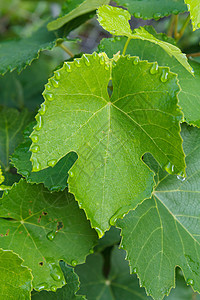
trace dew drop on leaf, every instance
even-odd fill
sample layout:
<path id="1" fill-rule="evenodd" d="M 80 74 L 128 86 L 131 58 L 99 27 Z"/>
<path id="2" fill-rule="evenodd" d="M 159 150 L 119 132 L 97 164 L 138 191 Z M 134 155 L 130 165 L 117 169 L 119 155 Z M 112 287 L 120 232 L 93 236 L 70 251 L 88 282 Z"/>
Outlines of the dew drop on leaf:
<path id="1" fill-rule="evenodd" d="M 39 285 L 35 287 L 35 290 L 40 291 L 47 289 L 48 287 L 47 283 L 43 283 L 39 284 Z"/>
<path id="2" fill-rule="evenodd" d="M 52 84 L 56 89 L 59 85 L 59 81 L 58 81 L 53 78 L 51 80 L 52 82 Z"/>
<path id="3" fill-rule="evenodd" d="M 51 241 L 54 240 L 55 236 L 55 231 L 50 231 L 47 235 L 47 239 Z"/>
<path id="4" fill-rule="evenodd" d="M 96 227 L 95 228 L 95 229 L 97 232 L 100 239 L 104 234 L 104 233 L 100 228 Z"/>
<path id="5" fill-rule="evenodd" d="M 37 159 L 37 157 L 36 159 L 35 157 L 31 159 L 33 166 L 33 171 L 36 172 L 41 170 L 41 166 Z"/>
<path id="6" fill-rule="evenodd" d="M 141 18 L 141 13 L 139 12 L 135 12 L 134 15 L 135 18 Z"/>
<path id="7" fill-rule="evenodd" d="M 133 61 L 133 64 L 136 65 L 139 63 L 139 57 L 135 57 Z"/>
<path id="8" fill-rule="evenodd" d="M 51 160 L 50 160 L 47 162 L 48 166 L 54 167 L 57 162 L 57 160 L 53 159 Z"/>
<path id="9" fill-rule="evenodd" d="M 188 279 L 187 282 L 188 285 L 194 285 L 194 280 L 192 279 Z"/>
<path id="10" fill-rule="evenodd" d="M 58 81 L 59 80 L 61 76 L 59 71 L 58 71 L 56 72 L 55 73 L 55 77 Z"/>
<path id="11" fill-rule="evenodd" d="M 170 174 L 174 174 L 174 165 L 170 162 L 163 168 Z"/>
<path id="12" fill-rule="evenodd" d="M 74 59 L 75 66 L 77 67 L 81 67 L 81 64 L 80 59 Z"/>
<path id="13" fill-rule="evenodd" d="M 72 72 L 72 69 L 70 64 L 66 63 L 65 64 L 65 68 L 67 72 Z"/>
<path id="14" fill-rule="evenodd" d="M 76 260 L 72 260 L 71 264 L 74 268 L 77 264 L 77 261 Z"/>
<path id="15" fill-rule="evenodd" d="M 41 114 L 39 115 L 44 115 L 46 111 L 46 106 L 43 102 L 41 105 L 41 107 L 38 112 Z"/>
<path id="16" fill-rule="evenodd" d="M 51 270 L 50 274 L 52 278 L 56 281 L 60 281 L 62 279 L 63 275 L 61 271 L 58 266 L 54 265 L 56 264 L 51 264 L 53 265 L 50 265 Z"/>
<path id="17" fill-rule="evenodd" d="M 31 152 L 36 153 L 40 150 L 39 146 L 37 145 L 33 145 L 30 150 Z"/>
<path id="18" fill-rule="evenodd" d="M 42 126 L 42 119 L 41 115 L 37 115 L 37 125 L 33 128 L 38 131 L 41 130 Z"/>
<path id="19" fill-rule="evenodd" d="M 100 60 L 100 63 L 102 66 L 105 62 L 104 58 L 105 57 L 101 56 L 99 62 Z"/>
<path id="20" fill-rule="evenodd" d="M 158 71 L 158 65 L 156 61 L 155 63 L 153 63 L 152 67 L 150 69 L 150 73 L 152 74 L 156 74 Z"/>
<path id="21" fill-rule="evenodd" d="M 137 270 L 136 266 L 133 270 L 134 275 L 136 272 L 137 274 Z"/>
<path id="22" fill-rule="evenodd" d="M 87 66 L 90 66 L 90 62 L 88 57 L 85 55 L 83 55 L 83 57 L 84 61 Z"/>
<path id="23" fill-rule="evenodd" d="M 70 177 L 74 177 L 74 173 L 71 171 L 69 171 L 69 175 Z"/>
<path id="24" fill-rule="evenodd" d="M 93 58 L 96 59 L 97 59 L 98 55 L 95 51 L 92 55 Z"/>
<path id="25" fill-rule="evenodd" d="M 167 82 L 168 78 L 168 71 L 164 69 L 163 68 L 162 74 L 160 78 L 163 83 Z"/>
<path id="26" fill-rule="evenodd" d="M 50 288 L 52 292 L 56 292 L 57 288 L 56 286 L 51 286 L 51 288 Z"/>
<path id="27" fill-rule="evenodd" d="M 177 174 L 177 179 L 183 182 L 183 180 L 184 182 L 186 178 L 182 176 L 178 175 Z"/>
<path id="28" fill-rule="evenodd" d="M 49 84 L 47 84 L 46 87 L 47 90 L 50 90 L 51 89 L 51 85 Z"/>
<path id="29" fill-rule="evenodd" d="M 32 142 L 37 143 L 38 141 L 38 135 L 32 135 L 31 138 Z"/>
<path id="30" fill-rule="evenodd" d="M 48 101 L 52 101 L 54 98 L 53 94 L 49 93 L 45 93 L 47 94 L 44 94 L 46 98 Z"/>

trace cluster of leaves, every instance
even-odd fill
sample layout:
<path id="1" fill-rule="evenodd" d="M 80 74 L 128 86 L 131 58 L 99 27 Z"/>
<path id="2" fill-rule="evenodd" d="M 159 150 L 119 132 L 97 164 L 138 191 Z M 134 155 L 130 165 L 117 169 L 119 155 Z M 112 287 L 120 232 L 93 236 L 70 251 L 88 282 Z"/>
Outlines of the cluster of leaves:
<path id="1" fill-rule="evenodd" d="M 200 291 L 200 154 L 199 150 L 200 144 L 200 63 L 188 58 L 177 45 L 188 22 L 188 16 L 179 33 L 177 34 L 178 14 L 190 11 L 194 31 L 200 27 L 200 9 L 198 0 L 152 0 L 116 1 L 115 5 L 122 6 L 127 9 L 109 5 L 109 0 L 87 0 L 71 1 L 64 2 L 59 18 L 45 22 L 30 35 L 16 40 L 5 40 L 0 43 L 0 161 L 0 269 L 0 296 L 7 299 L 134 299 L 148 298 L 161 299 L 166 295 L 174 299 L 198 299 Z M 69 40 L 68 34 L 97 13 L 98 23 L 114 37 L 102 39 L 97 51 L 68 59 L 60 66 L 58 61 L 40 52 L 60 46 L 71 54 L 62 42 Z M 156 32 L 151 25 L 132 30 L 130 25 L 131 15 L 137 18 L 158 20 L 171 14 L 175 30 L 175 39 Z M 44 102 L 41 94 L 45 83 Z M 34 121 L 35 108 L 39 108 Z M 176 276 L 177 288 L 170 292 L 175 286 Z"/>

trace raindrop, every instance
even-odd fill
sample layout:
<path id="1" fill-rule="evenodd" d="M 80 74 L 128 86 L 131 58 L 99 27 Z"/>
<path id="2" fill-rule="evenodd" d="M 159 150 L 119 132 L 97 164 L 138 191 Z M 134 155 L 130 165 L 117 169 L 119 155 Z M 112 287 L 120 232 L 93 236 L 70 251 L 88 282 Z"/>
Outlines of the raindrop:
<path id="1" fill-rule="evenodd" d="M 47 283 L 43 283 L 39 284 L 39 285 L 35 287 L 35 290 L 39 291 L 46 290 L 48 287 Z"/>
<path id="2" fill-rule="evenodd" d="M 51 286 L 51 288 L 50 288 L 52 292 L 56 292 L 57 288 L 56 286 Z"/>
<path id="3" fill-rule="evenodd" d="M 139 12 L 135 12 L 134 15 L 135 18 L 141 18 L 141 13 Z"/>
<path id="4" fill-rule="evenodd" d="M 45 93 L 44 95 L 45 97 L 48 101 L 52 101 L 54 98 L 53 94 L 49 93 Z"/>
<path id="5" fill-rule="evenodd" d="M 81 64 L 80 59 L 74 59 L 74 62 L 77 67 L 81 67 Z"/>
<path id="6" fill-rule="evenodd" d="M 30 150 L 31 152 L 36 153 L 40 150 L 40 147 L 37 145 L 33 145 Z"/>
<path id="7" fill-rule="evenodd" d="M 116 39 L 115 37 L 116 41 L 121 41 L 121 37 L 117 36 L 116 35 Z"/>
<path id="8" fill-rule="evenodd" d="M 71 264 L 74 268 L 76 266 L 78 262 L 76 260 L 72 260 L 71 263 Z"/>
<path id="9" fill-rule="evenodd" d="M 41 107 L 38 112 L 41 114 L 39 115 L 44 115 L 46 111 L 46 106 L 43 102 L 41 105 Z"/>
<path id="10" fill-rule="evenodd" d="M 184 182 L 186 178 L 182 176 L 178 175 L 177 174 L 177 179 L 183 182 L 183 180 Z"/>
<path id="11" fill-rule="evenodd" d="M 46 87 L 47 90 L 50 90 L 51 89 L 51 85 L 49 84 L 47 84 Z"/>
<path id="12" fill-rule="evenodd" d="M 91 253 L 89 254 L 91 254 L 95 253 L 94 252 L 93 248 L 92 250 L 91 248 L 89 252 Z"/>
<path id="13" fill-rule="evenodd" d="M 157 20 L 161 18 L 161 14 L 159 13 L 157 13 L 153 15 L 154 19 Z"/>
<path id="14" fill-rule="evenodd" d="M 150 73 L 154 75 L 155 74 L 158 72 L 158 65 L 156 61 L 155 63 L 153 63 L 151 68 L 150 69 Z"/>
<path id="15" fill-rule="evenodd" d="M 70 64 L 69 63 L 65 63 L 65 68 L 67 72 L 72 72 L 72 69 Z"/>
<path id="16" fill-rule="evenodd" d="M 55 231 L 50 231 L 47 235 L 47 239 L 51 241 L 54 240 L 56 232 L 55 234 Z"/>
<path id="17" fill-rule="evenodd" d="M 133 270 L 134 275 L 136 272 L 137 274 L 137 270 L 136 266 Z"/>
<path id="18" fill-rule="evenodd" d="M 174 174 L 174 166 L 170 161 L 165 167 L 164 165 L 164 169 L 170 174 Z"/>
<path id="19" fill-rule="evenodd" d="M 90 62 L 88 57 L 84 54 L 83 57 L 84 61 L 87 66 L 90 66 Z"/>
<path id="20" fill-rule="evenodd" d="M 167 70 L 165 69 L 163 69 L 162 73 L 161 78 L 160 78 L 163 83 L 167 82 L 168 78 L 168 74 L 169 75 Z"/>
<path id="21" fill-rule="evenodd" d="M 93 58 L 96 59 L 97 59 L 98 55 L 95 51 L 92 55 Z"/>
<path id="22" fill-rule="evenodd" d="M 136 65 L 139 63 L 139 57 L 135 57 L 133 61 L 133 64 Z"/>
<path id="23" fill-rule="evenodd" d="M 180 12 L 176 9 L 172 11 L 172 14 L 176 15 Z"/>
<path id="24" fill-rule="evenodd" d="M 99 62 L 100 60 L 100 63 L 102 66 L 105 62 L 104 58 L 105 57 L 101 56 Z"/>
<path id="25" fill-rule="evenodd" d="M 57 88 L 59 85 L 59 81 L 58 81 L 53 78 L 52 77 L 51 81 L 54 87 Z"/>
<path id="26" fill-rule="evenodd" d="M 71 171 L 69 171 L 69 175 L 70 177 L 74 177 L 74 173 Z"/>
<path id="27" fill-rule="evenodd" d="M 109 64 L 106 63 L 104 67 L 106 69 L 104 70 L 109 70 L 110 69 Z"/>
<path id="28" fill-rule="evenodd" d="M 104 234 L 104 233 L 100 228 L 96 227 L 95 228 L 95 229 L 97 232 L 100 239 Z"/>
<path id="29" fill-rule="evenodd" d="M 31 136 L 31 138 L 32 142 L 37 143 L 38 141 L 38 135 L 35 135 L 35 134 Z"/>
<path id="30" fill-rule="evenodd" d="M 63 276 L 62 272 L 59 267 L 54 264 L 51 264 L 50 267 L 51 269 L 50 274 L 52 278 L 56 281 L 60 281 L 61 280 Z"/>
<path id="31" fill-rule="evenodd" d="M 55 73 L 55 77 L 58 81 L 59 80 L 61 76 L 59 71 L 58 71 L 56 72 Z"/>
<path id="32" fill-rule="evenodd" d="M 41 115 L 37 115 L 36 119 L 37 121 L 37 125 L 33 128 L 38 131 L 41 130 L 42 126 L 42 116 Z"/>
<path id="33" fill-rule="evenodd" d="M 115 226 L 117 220 L 117 216 L 115 215 L 111 217 L 110 220 L 110 224 L 111 226 Z"/>
<path id="34" fill-rule="evenodd" d="M 47 162 L 48 166 L 54 167 L 57 162 L 55 159 L 51 159 L 53 160 L 50 160 Z"/>
<path id="35" fill-rule="evenodd" d="M 26 170 L 22 170 L 20 171 L 21 175 L 22 175 L 26 177 L 28 177 L 30 174 L 30 172 Z"/>
<path id="36" fill-rule="evenodd" d="M 36 172 L 41 170 L 41 166 L 37 159 L 38 158 L 33 157 L 31 160 L 33 165 L 33 171 Z"/>
<path id="37" fill-rule="evenodd" d="M 194 285 L 194 280 L 192 279 L 188 279 L 187 282 L 188 285 Z"/>

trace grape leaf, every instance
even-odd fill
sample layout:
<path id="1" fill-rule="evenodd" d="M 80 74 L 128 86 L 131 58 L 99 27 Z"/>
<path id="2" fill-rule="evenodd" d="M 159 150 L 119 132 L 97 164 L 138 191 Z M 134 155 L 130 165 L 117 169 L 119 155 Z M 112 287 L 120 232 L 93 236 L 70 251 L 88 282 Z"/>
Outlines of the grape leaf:
<path id="1" fill-rule="evenodd" d="M 32 165 L 30 160 L 31 154 L 29 150 L 31 145 L 31 139 L 27 136 L 24 142 L 18 146 L 11 158 L 11 161 L 15 168 L 17 169 L 18 173 L 25 177 L 27 182 L 32 183 L 43 183 L 45 187 L 46 187 L 51 191 L 57 191 L 61 190 L 61 191 L 65 189 L 67 185 L 68 173 L 69 170 L 77 159 L 77 154 L 73 152 L 69 153 L 58 162 L 55 166 L 42 170 L 38 172 L 32 172 Z M 27 130 L 29 136 L 33 129 L 33 125 Z"/>
<path id="2" fill-rule="evenodd" d="M 23 260 L 16 254 L 11 251 L 7 251 L 0 249 L 0 272 L 1 276 L 0 287 L 0 298 L 8 300 L 13 299 L 30 299 L 32 286 L 31 285 L 32 279 L 32 275 L 30 271 L 27 267 L 22 266 Z"/>
<path id="3" fill-rule="evenodd" d="M 121 239 L 120 234 L 120 230 L 113 226 L 110 226 L 112 227 L 108 230 L 110 231 L 106 231 L 103 237 L 98 240 L 98 244 L 96 245 L 94 250 L 100 252 L 101 252 L 106 248 L 112 246 L 116 244 L 119 244 Z"/>
<path id="4" fill-rule="evenodd" d="M 184 0 L 131 0 L 116 0 L 117 3 L 127 8 L 133 16 L 137 18 L 148 19 L 158 19 L 171 14 L 178 14 L 187 11 L 187 7 L 184 2 Z"/>
<path id="5" fill-rule="evenodd" d="M 117 220 L 117 226 L 122 228 L 122 247 L 128 251 L 128 259 L 132 268 L 137 272 L 142 286 L 145 286 L 147 293 L 151 295 L 154 299 L 162 299 L 165 295 L 169 293 L 171 288 L 175 287 L 174 274 L 175 267 L 179 266 L 183 271 L 187 284 L 191 285 L 194 290 L 200 292 L 200 267 L 199 263 L 200 249 L 200 226 L 199 211 L 200 163 L 200 153 L 199 149 L 200 141 L 200 129 L 187 126 L 185 123 L 182 127 L 183 146 L 186 154 L 187 178 L 174 176 L 170 175 L 166 173 L 160 177 L 152 198 L 144 201 L 135 211 L 131 211 L 123 220 Z"/>
<path id="6" fill-rule="evenodd" d="M 3 175 L 1 167 L 1 164 L 0 166 L 0 184 L 2 184 L 4 182 L 5 178 Z"/>
<path id="7" fill-rule="evenodd" d="M 3 248 L 15 251 L 24 260 L 24 264 L 31 269 L 34 277 L 33 282 L 33 286 L 35 290 L 50 289 L 56 290 L 57 287 L 62 287 L 65 282 L 64 278 L 58 263 L 61 259 L 72 265 L 83 262 L 86 256 L 97 241 L 95 231 L 91 229 L 89 223 L 86 219 L 83 211 L 79 209 L 77 204 L 72 195 L 65 191 L 60 193 L 51 193 L 44 189 L 42 185 L 30 185 L 21 179 L 7 194 L 3 196 L 0 211 L 0 243 Z"/>
<path id="8" fill-rule="evenodd" d="M 99 56 L 95 53 L 91 55 L 85 55 L 80 59 L 70 63 L 66 63 L 49 81 L 44 92 L 45 101 L 42 106 L 45 112 L 36 116 L 38 122 L 31 136 L 32 139 L 36 138 L 37 142 L 32 144 L 31 149 L 32 153 L 31 160 L 33 164 L 33 171 L 41 170 L 56 162 L 72 150 L 80 156 L 69 172 L 70 176 L 68 180 L 70 192 L 74 194 L 80 205 L 85 211 L 92 224 L 99 232 L 100 237 L 109 226 L 109 221 L 117 212 L 121 214 L 121 208 L 126 212 L 131 208 L 135 208 L 139 202 L 150 196 L 153 186 L 153 174 L 140 159 L 145 152 L 151 152 L 163 167 L 172 173 L 184 172 L 184 156 L 181 144 L 179 122 L 183 117 L 177 105 L 177 93 L 179 89 L 175 75 L 170 73 L 167 68 L 159 68 L 155 74 L 151 74 L 150 69 L 154 66 L 145 61 L 139 62 L 138 57 L 120 57 L 117 62 L 112 60 L 108 61 L 105 54 Z M 111 78 L 114 90 L 110 99 L 107 90 L 108 84 Z"/>
<path id="9" fill-rule="evenodd" d="M 175 58 L 171 57 L 161 48 L 157 45 L 150 43 L 149 41 L 131 40 L 128 46 L 127 50 L 127 54 L 140 56 L 139 57 L 144 60 L 146 59 L 149 61 L 153 62 L 157 61 L 160 66 L 168 66 L 172 72 L 177 73 L 181 90 L 178 96 L 181 108 L 182 107 L 185 119 L 189 123 L 200 127 L 200 95 L 199 91 L 200 69 L 200 64 L 191 60 L 190 63 L 194 71 L 195 76 L 193 76 L 188 72 L 185 69 Z M 102 40 L 100 47 L 101 51 L 105 51 L 110 58 L 118 51 L 122 51 L 127 38 L 118 38 L 106 39 Z M 157 38 L 167 39 L 165 35 L 156 34 L 152 27 L 145 27 L 145 29 L 156 35 Z"/>
<path id="10" fill-rule="evenodd" d="M 67 284 L 60 289 L 58 289 L 55 294 L 55 292 L 49 292 L 45 291 L 39 292 L 33 292 L 32 295 L 31 299 L 34 300 L 46 300 L 44 299 L 51 300 L 62 300 L 60 299 L 67 300 L 84 300 L 85 298 L 84 296 L 76 295 L 77 290 L 78 292 L 79 286 L 79 280 L 77 274 L 75 273 L 73 268 L 69 267 L 66 263 L 61 261 L 60 266 L 63 272 Z"/>
<path id="11" fill-rule="evenodd" d="M 171 44 L 156 38 L 156 37 L 147 31 L 142 27 L 135 29 L 133 33 L 131 33 L 130 25 L 128 21 L 130 18 L 130 14 L 126 11 L 120 8 L 112 7 L 108 5 L 103 5 L 105 6 L 100 7 L 98 11 L 98 20 L 103 28 L 116 35 L 126 35 L 129 39 L 127 42 L 132 39 L 137 39 L 146 40 L 159 46 L 165 50 L 169 55 L 171 57 L 175 57 L 178 62 L 183 65 L 186 70 L 192 74 L 193 74 L 193 71 L 187 60 L 186 55 L 182 53 L 180 49 L 174 45 Z"/>
<path id="12" fill-rule="evenodd" d="M 97 12 L 98 20 L 101 26 L 112 34 L 117 35 L 124 35 L 129 37 L 132 35 L 132 31 L 130 27 L 129 20 L 131 19 L 131 15 L 128 11 L 121 8 L 115 7 L 109 5 L 105 5 L 100 7 L 99 7 Z"/>
<path id="13" fill-rule="evenodd" d="M 83 15 L 94 11 L 100 6 L 104 4 L 107 4 L 111 1 L 109 0 L 85 0 L 79 5 L 71 11 L 68 14 L 58 18 L 55 20 L 50 22 L 47 26 L 48 30 L 55 30 L 60 28 L 67 23 L 72 20 L 78 17 Z"/>
<path id="14" fill-rule="evenodd" d="M 187 3 L 188 9 L 190 12 L 191 18 L 192 20 L 193 30 L 199 29 L 200 27 L 200 4 L 199 0 L 185 0 L 186 5 Z"/>
<path id="15" fill-rule="evenodd" d="M 99 300 L 110 299 L 120 300 L 124 299 L 129 300 L 150 299 L 145 294 L 145 290 L 139 287 L 136 275 L 130 275 L 128 263 L 125 259 L 125 251 L 117 249 L 115 246 L 111 253 L 111 266 L 110 271 L 107 278 L 103 273 L 103 258 L 101 254 L 94 254 L 87 257 L 86 263 L 82 265 L 75 268 L 75 270 L 79 277 L 81 282 L 80 289 L 77 293 L 85 294 L 88 300 L 99 299 Z"/>

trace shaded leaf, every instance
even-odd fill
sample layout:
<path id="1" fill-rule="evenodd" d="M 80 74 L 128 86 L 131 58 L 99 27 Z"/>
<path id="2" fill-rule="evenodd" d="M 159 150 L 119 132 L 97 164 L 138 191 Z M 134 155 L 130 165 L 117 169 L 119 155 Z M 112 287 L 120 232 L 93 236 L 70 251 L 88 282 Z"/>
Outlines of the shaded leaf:
<path id="1" fill-rule="evenodd" d="M 81 284 L 78 293 L 85 294 L 88 300 L 98 299 L 101 300 L 123 300 L 121 299 L 132 300 L 147 299 L 144 289 L 140 288 L 137 280 L 135 275 L 130 275 L 130 272 L 128 263 L 125 259 L 125 251 L 117 249 L 115 246 L 111 253 L 111 268 L 107 278 L 103 275 L 103 258 L 101 254 L 96 254 L 90 255 L 87 259 L 85 264 L 76 267 L 75 269 L 80 279 Z"/>
<path id="2" fill-rule="evenodd" d="M 72 150 L 80 156 L 69 172 L 70 176 L 68 180 L 69 188 L 84 209 L 92 224 L 98 231 L 100 236 L 110 227 L 110 218 L 117 218 L 116 213 L 120 215 L 137 206 L 139 202 L 150 196 L 154 185 L 152 173 L 141 160 L 141 156 L 146 152 L 151 152 L 161 165 L 172 173 L 184 172 L 184 156 L 181 144 L 179 121 L 183 118 L 177 103 L 177 97 L 178 87 L 175 75 L 170 73 L 167 68 L 158 68 L 157 74 L 151 74 L 150 70 L 153 65 L 145 61 L 139 62 L 138 57 L 120 57 L 117 62 L 107 60 L 106 55 L 85 55 L 79 60 L 65 64 L 49 81 L 44 92 L 45 101 L 42 105 L 45 109 L 45 113 L 36 115 L 38 123 L 30 138 L 37 136 L 37 141 L 31 145 L 33 167 L 33 171 L 38 171 L 51 165 L 52 161 L 56 162 Z M 111 77 L 112 79 L 113 93 L 110 99 L 107 89 Z M 78 85 L 73 83 L 78 81 Z"/>
<path id="3" fill-rule="evenodd" d="M 200 27 L 200 2 L 197 0 L 185 0 L 186 5 L 187 3 L 188 9 L 190 12 L 191 18 L 192 20 L 193 30 L 199 29 Z"/>
<path id="4" fill-rule="evenodd" d="M 172 72 L 177 73 L 181 90 L 178 96 L 180 105 L 183 109 L 185 120 L 189 123 L 200 126 L 200 91 L 199 87 L 200 73 L 200 64 L 191 60 L 190 63 L 194 71 L 195 76 L 193 76 L 188 72 L 185 69 L 175 58 L 171 57 L 161 48 L 157 45 L 153 44 L 148 41 L 132 40 L 129 44 L 127 50 L 127 54 L 133 55 L 137 55 L 143 60 L 147 59 L 149 61 L 153 62 L 157 61 L 160 66 L 168 66 Z M 118 38 L 118 40 L 114 39 L 103 39 L 100 46 L 101 50 L 105 51 L 110 58 L 118 51 L 123 51 L 124 44 L 126 43 L 126 38 Z M 155 30 L 152 29 L 152 27 L 145 27 L 145 29 L 149 31 L 153 34 L 160 39 L 168 40 L 165 35 L 156 34 Z M 168 41 L 171 42 L 171 40 Z M 156 63 L 155 66 L 156 69 Z"/>
<path id="5" fill-rule="evenodd" d="M 194 290 L 200 292 L 200 266 L 199 262 L 200 250 L 200 226 L 199 209 L 200 165 L 200 154 L 199 150 L 200 140 L 200 132 L 199 128 L 187 127 L 185 123 L 182 127 L 183 146 L 186 154 L 187 177 L 173 176 L 166 173 L 159 179 L 152 198 L 144 201 L 135 211 L 131 211 L 123 220 L 118 220 L 117 224 L 122 230 L 122 247 L 128 251 L 128 259 L 133 270 L 135 269 L 140 279 L 141 284 L 154 299 L 162 299 L 165 295 L 169 293 L 171 288 L 175 286 L 174 270 L 178 265 L 182 270 L 187 284 L 191 285 Z"/>
<path id="6" fill-rule="evenodd" d="M 60 262 L 60 266 L 63 272 L 67 284 L 60 289 L 59 289 L 55 292 L 49 292 L 45 291 L 39 292 L 33 292 L 32 295 L 31 299 L 34 300 L 46 300 L 44 299 L 51 300 L 78 300 L 83 300 L 86 298 L 83 296 L 76 295 L 77 290 L 78 292 L 79 286 L 79 281 L 78 277 L 74 271 L 74 269 L 70 267 L 64 262 Z"/>
<path id="7" fill-rule="evenodd" d="M 50 22 L 47 26 L 48 30 L 55 30 L 62 27 L 64 25 L 70 21 L 76 18 L 85 14 L 90 13 L 94 11 L 100 6 L 104 4 L 107 4 L 111 1 L 109 0 L 85 0 L 72 10 L 66 15 L 63 16 L 58 18 L 55 20 Z M 74 3 L 72 6 L 73 9 L 74 5 Z"/>
<path id="8" fill-rule="evenodd" d="M 22 266 L 23 260 L 16 254 L 11 251 L 8 251 L 0 249 L 0 279 L 1 277 L 0 284 L 0 298 L 9 300 L 12 299 L 30 299 L 32 286 L 31 285 L 32 279 L 32 275 L 30 271 L 27 267 Z"/>
<path id="9" fill-rule="evenodd" d="M 59 260 L 63 260 L 72 265 L 84 262 L 86 256 L 96 241 L 96 236 L 95 231 L 91 229 L 89 223 L 86 219 L 83 211 L 79 209 L 77 204 L 72 195 L 66 192 L 58 193 L 51 193 L 44 189 L 42 185 L 33 185 L 27 184 L 24 180 L 20 180 L 7 194 L 3 196 L 0 211 L 0 243 L 3 248 L 15 251 L 23 258 L 24 264 L 30 268 L 34 277 L 33 282 L 33 286 L 35 290 L 49 290 L 53 287 L 55 291 L 57 287 L 61 287 L 65 284 L 65 280 L 59 266 Z"/>

